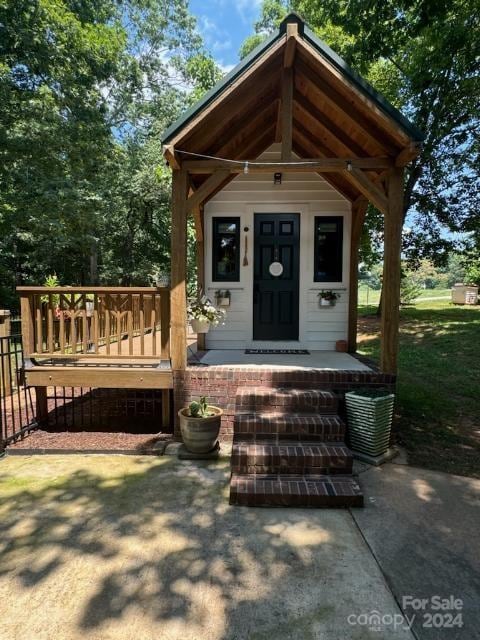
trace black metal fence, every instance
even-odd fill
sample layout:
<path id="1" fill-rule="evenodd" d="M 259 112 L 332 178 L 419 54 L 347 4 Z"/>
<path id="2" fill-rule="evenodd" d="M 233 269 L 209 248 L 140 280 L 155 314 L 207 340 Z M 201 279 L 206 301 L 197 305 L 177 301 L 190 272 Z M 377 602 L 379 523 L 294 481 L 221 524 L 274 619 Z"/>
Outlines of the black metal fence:
<path id="1" fill-rule="evenodd" d="M 0 449 L 4 450 L 5 446 L 18 439 L 24 437 L 28 432 L 37 427 L 33 403 L 32 390 L 23 384 L 23 358 L 21 334 L 17 333 L 0 338 Z"/>

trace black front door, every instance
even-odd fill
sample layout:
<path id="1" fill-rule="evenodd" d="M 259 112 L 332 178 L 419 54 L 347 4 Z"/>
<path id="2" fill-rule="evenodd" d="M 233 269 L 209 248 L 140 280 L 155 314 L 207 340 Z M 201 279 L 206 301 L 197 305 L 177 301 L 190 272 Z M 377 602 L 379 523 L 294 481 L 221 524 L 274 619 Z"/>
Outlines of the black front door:
<path id="1" fill-rule="evenodd" d="M 255 214 L 254 231 L 254 282 L 253 305 L 253 340 L 298 340 L 299 326 L 299 214 Z"/>

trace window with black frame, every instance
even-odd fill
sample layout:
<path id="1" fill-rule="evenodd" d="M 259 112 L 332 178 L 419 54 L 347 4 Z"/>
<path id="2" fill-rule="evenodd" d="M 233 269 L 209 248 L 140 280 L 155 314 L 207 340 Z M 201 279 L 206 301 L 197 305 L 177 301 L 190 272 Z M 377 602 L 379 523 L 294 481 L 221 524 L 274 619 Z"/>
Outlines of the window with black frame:
<path id="1" fill-rule="evenodd" d="M 314 274 L 314 282 L 341 282 L 343 278 L 343 216 L 319 216 L 315 217 Z"/>
<path id="2" fill-rule="evenodd" d="M 240 218 L 236 217 L 213 217 L 213 224 L 212 281 L 239 281 L 240 233 Z"/>

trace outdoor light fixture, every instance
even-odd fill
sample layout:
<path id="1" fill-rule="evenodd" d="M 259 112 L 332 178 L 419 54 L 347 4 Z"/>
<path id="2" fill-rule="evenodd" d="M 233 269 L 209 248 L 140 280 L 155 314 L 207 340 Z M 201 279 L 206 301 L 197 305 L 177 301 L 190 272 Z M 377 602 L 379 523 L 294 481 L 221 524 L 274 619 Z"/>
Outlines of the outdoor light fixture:
<path id="1" fill-rule="evenodd" d="M 282 183 L 282 174 L 281 172 L 277 172 L 275 173 L 274 174 L 274 185 L 281 185 Z"/>
<path id="2" fill-rule="evenodd" d="M 249 172 L 248 160 L 247 162 L 246 160 L 244 167 L 244 174 L 248 174 Z"/>
<path id="3" fill-rule="evenodd" d="M 352 164 L 351 160 L 348 160 L 346 164 L 346 167 L 347 171 L 351 172 L 352 170 Z"/>

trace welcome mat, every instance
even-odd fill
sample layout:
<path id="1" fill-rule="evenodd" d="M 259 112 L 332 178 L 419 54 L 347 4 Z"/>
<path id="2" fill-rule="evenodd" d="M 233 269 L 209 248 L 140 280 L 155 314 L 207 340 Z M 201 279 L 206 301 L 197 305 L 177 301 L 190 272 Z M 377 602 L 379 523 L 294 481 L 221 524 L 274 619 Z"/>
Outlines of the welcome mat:
<path id="1" fill-rule="evenodd" d="M 310 355 L 309 351 L 305 349 L 246 349 L 244 354 L 253 355 Z"/>

